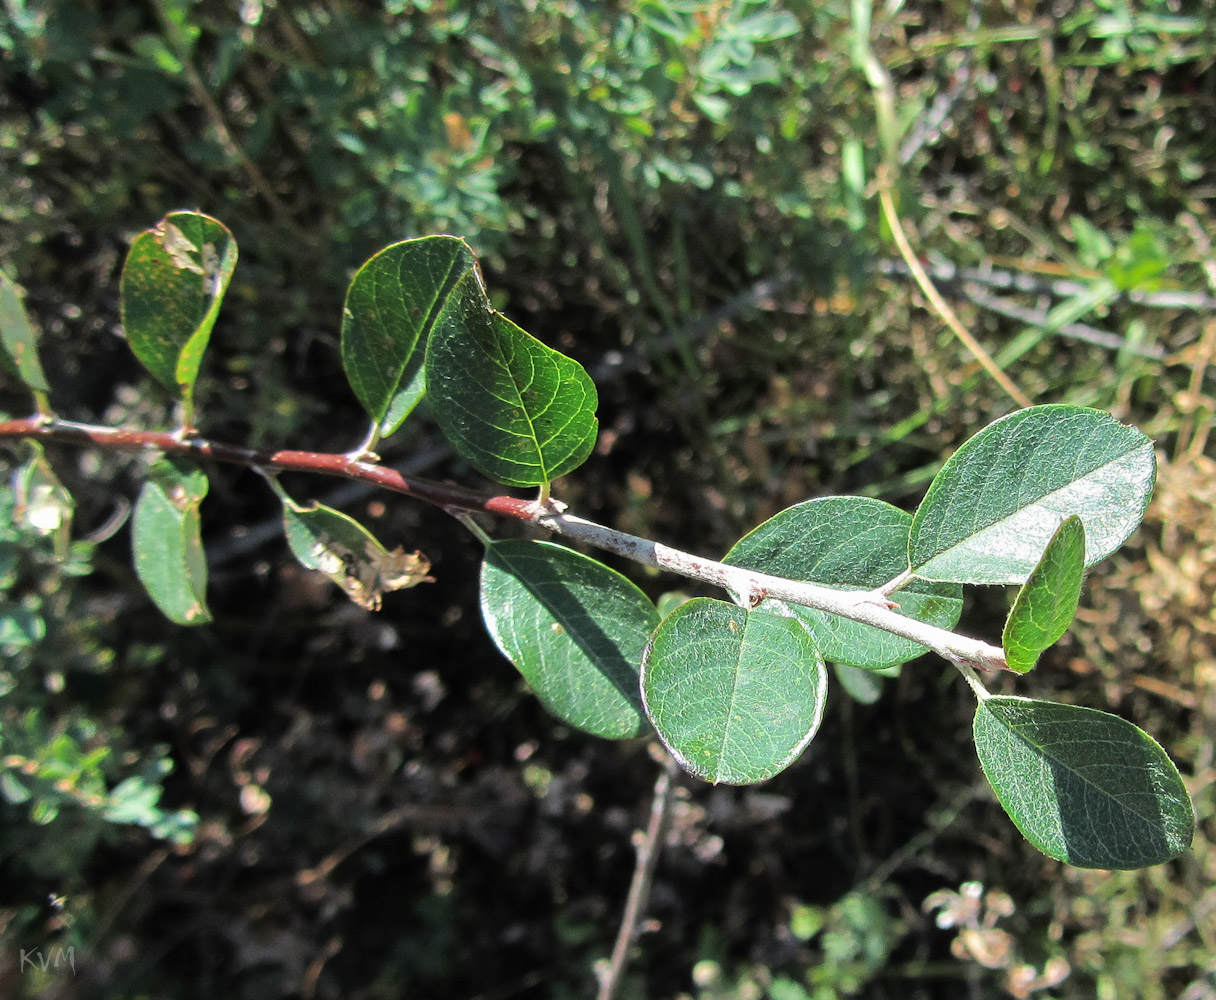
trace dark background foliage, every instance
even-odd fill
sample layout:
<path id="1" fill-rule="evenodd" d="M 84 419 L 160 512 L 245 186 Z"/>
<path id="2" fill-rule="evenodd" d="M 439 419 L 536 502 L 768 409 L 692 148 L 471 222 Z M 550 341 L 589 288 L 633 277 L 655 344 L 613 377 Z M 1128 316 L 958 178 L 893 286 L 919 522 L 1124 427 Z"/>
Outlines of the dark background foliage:
<path id="1" fill-rule="evenodd" d="M 877 163 L 896 163 L 899 213 L 964 320 L 1030 398 L 1106 407 L 1156 439 L 1162 462 L 1157 499 L 1134 542 L 1090 576 L 1078 624 L 1031 678 L 994 686 L 1113 710 L 1155 733 L 1188 775 L 1200 822 L 1192 853 L 1142 873 L 1079 872 L 1035 854 L 991 801 L 969 745 L 971 696 L 940 661 L 917 660 L 869 706 L 833 689 L 823 730 L 797 765 L 765 785 L 743 790 L 684 782 L 626 997 L 1023 997 L 1216 997 L 1212 719 L 1216 719 L 1210 365 L 1213 353 L 1216 46 L 1211 2 L 891 3 L 873 11 L 872 48 L 894 81 L 896 135 L 885 134 L 864 63 L 865 3 L 759 2 L 191 2 L 9 3 L 0 17 L 0 264 L 26 288 L 58 412 L 76 419 L 165 427 L 171 408 L 127 352 L 118 318 L 118 276 L 129 239 L 173 208 L 203 209 L 231 227 L 242 254 L 198 387 L 201 431 L 221 440 L 337 451 L 355 446 L 365 429 L 337 356 L 342 300 L 354 268 L 388 242 L 437 231 L 464 236 L 478 252 L 494 302 L 523 327 L 583 363 L 599 382 L 601 435 L 595 456 L 556 491 L 583 515 L 713 556 L 782 507 L 811 496 L 863 492 L 911 508 L 949 450 L 1013 404 L 926 308 L 900 261 L 873 193 Z M 600 744 L 553 723 L 491 646 L 476 617 L 477 543 L 439 511 L 303 479 L 288 488 L 347 508 L 390 543 L 426 551 L 438 582 L 393 595 L 372 615 L 294 566 L 278 532 L 275 499 L 252 474 L 215 468 L 204 512 L 214 624 L 185 631 L 163 621 L 135 582 L 123 518 L 144 463 L 107 454 L 56 452 L 48 457 L 79 505 L 69 563 L 10 524 L 1 537 L 0 738 L 8 762 L 40 761 L 36 795 L 0 804 L 0 992 L 19 996 L 578 997 L 594 992 L 593 964 L 610 949 L 657 765 L 644 742 Z M 381 452 L 430 475 L 477 484 L 476 474 L 445 453 L 423 410 Z M 971 601 L 962 627 L 994 637 L 1008 598 L 994 589 Z M 33 970 L 20 955 L 70 948 L 76 968 Z M 944 889 L 963 926 L 941 927 L 921 903 Z M 681 582 L 632 573 L 654 598 Z M 28 403 L 5 383 L 0 407 L 22 414 Z M 948 268 L 981 269 L 968 284 Z"/>

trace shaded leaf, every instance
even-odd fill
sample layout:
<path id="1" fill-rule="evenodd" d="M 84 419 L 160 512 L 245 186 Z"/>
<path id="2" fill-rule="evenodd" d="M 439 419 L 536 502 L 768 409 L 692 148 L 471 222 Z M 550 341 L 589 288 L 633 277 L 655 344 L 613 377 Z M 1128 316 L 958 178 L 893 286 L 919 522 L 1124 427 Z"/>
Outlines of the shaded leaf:
<path id="1" fill-rule="evenodd" d="M 474 254 L 463 240 L 449 236 L 433 236 L 396 243 L 377 253 L 360 268 L 348 288 L 343 318 L 341 348 L 344 370 L 357 397 L 383 436 L 394 433 L 425 393 L 422 345 L 458 280 L 476 266 Z"/>
<path id="2" fill-rule="evenodd" d="M 196 212 L 173 212 L 154 227 L 138 235 L 130 247 L 121 277 L 122 320 L 131 349 L 154 377 L 189 406 L 205 349 L 237 261 L 237 246 L 229 230 L 217 220 Z"/>
<path id="3" fill-rule="evenodd" d="M 667 748 L 688 772 L 713 783 L 747 784 L 769 779 L 792 763 L 811 741 L 821 721 L 827 690 L 826 667 L 806 630 L 793 618 L 763 611 L 747 611 L 729 603 L 698 597 L 678 607 L 659 626 L 647 648 L 642 666 L 642 694 L 646 712 Z"/>
<path id="4" fill-rule="evenodd" d="M 1194 818 L 1191 803 L 1178 771 L 1163 749 L 1144 732 L 1121 718 L 1093 709 L 1001 695 L 986 699 L 978 706 L 974 722 L 974 737 L 981 765 L 1001 804 L 1025 837 L 1044 854 L 1081 868 L 1137 869 L 1167 861 L 1187 850 L 1193 834 Z"/>
<path id="5" fill-rule="evenodd" d="M 839 663 L 831 663 L 833 670 L 841 686 L 849 696 L 859 703 L 867 705 L 875 703 L 881 695 L 883 682 L 880 675 L 875 671 L 862 669 Z"/>
<path id="6" fill-rule="evenodd" d="M 692 595 L 682 591 L 668 591 L 660 595 L 655 603 L 660 619 L 665 617 L 681 605 L 693 599 Z"/>
<path id="7" fill-rule="evenodd" d="M 46 633 L 46 624 L 43 618 L 29 609 L 17 604 L 5 601 L 0 603 L 0 648 L 8 657 L 19 651 L 42 640 Z"/>
<path id="8" fill-rule="evenodd" d="M 480 604 L 487 630 L 502 653 L 513 663 L 548 710 L 574 727 L 609 740 L 640 736 L 648 728 L 641 707 L 638 674 L 644 646 L 660 619 L 654 605 L 634 584 L 602 563 L 557 544 L 537 541 L 511 540 L 490 543 L 482 566 Z"/>
<path id="9" fill-rule="evenodd" d="M 163 457 L 152 466 L 136 503 L 132 523 L 133 556 L 136 573 L 151 598 L 166 617 L 178 624 L 195 625 L 212 620 L 205 602 L 207 568 L 200 535 L 200 505 L 208 490 L 208 480 L 201 469 L 184 459 Z"/>
<path id="10" fill-rule="evenodd" d="M 725 557 L 724 562 L 759 572 L 840 589 L 871 590 L 884 585 L 906 570 L 910 515 L 882 501 L 860 497 L 826 497 L 803 502 L 778 513 L 741 539 Z M 889 632 L 825 612 L 792 604 L 787 607 L 807 629 L 825 660 L 871 669 L 895 665 L 922 655 L 926 648 Z M 960 586 L 914 580 L 893 598 L 899 603 L 898 613 L 948 629 L 957 622 L 963 605 Z M 764 602 L 769 607 L 779 602 Z"/>
<path id="11" fill-rule="evenodd" d="M 1024 583 L 1062 519 L 1075 513 L 1083 520 L 1086 545 L 1085 566 L 1090 566 L 1115 551 L 1138 525 L 1147 506 L 1156 479 L 1152 442 L 1136 429 L 1119 423 L 1103 411 L 1067 405 L 1046 405 L 1020 410 L 989 425 L 963 444 L 938 473 L 914 517 L 909 544 L 910 569 L 925 579 L 983 584 Z"/>
<path id="12" fill-rule="evenodd" d="M 65 560 L 68 554 L 72 518 L 74 513 L 74 500 L 59 480 L 46 458 L 41 444 L 31 440 L 23 443 L 30 456 L 13 478 L 14 497 L 13 522 L 41 536 L 53 536 L 56 559 Z"/>
<path id="13" fill-rule="evenodd" d="M 1084 573 L 1085 533 L 1080 517 L 1073 515 L 1063 521 L 1049 542 L 1041 560 L 1019 592 L 1005 624 L 1002 641 L 1008 667 L 1018 673 L 1026 673 L 1034 667 L 1040 655 L 1064 635 L 1076 614 Z"/>
<path id="14" fill-rule="evenodd" d="M 39 393 L 48 393 L 49 389 L 37 351 L 37 331 L 30 320 L 23 303 L 23 290 L 0 270 L 0 363 L 30 390 Z"/>
<path id="15" fill-rule="evenodd" d="M 475 272 L 469 272 L 456 284 L 433 329 L 426 350 L 426 382 L 431 389 L 430 408 L 453 447 L 489 477 L 510 486 L 544 485 L 582 464 L 594 446 L 598 424 L 595 415 L 597 396 L 593 382 L 579 363 L 545 346 L 489 306 Z"/>
<path id="16" fill-rule="evenodd" d="M 429 560 L 421 552 L 406 553 L 401 546 L 389 552 L 361 523 L 341 512 L 316 502 L 306 507 L 295 505 L 284 497 L 283 518 L 285 533 L 291 551 L 305 568 L 320 572 L 331 580 L 355 603 L 368 610 L 380 610 L 383 594 L 431 581 Z"/>

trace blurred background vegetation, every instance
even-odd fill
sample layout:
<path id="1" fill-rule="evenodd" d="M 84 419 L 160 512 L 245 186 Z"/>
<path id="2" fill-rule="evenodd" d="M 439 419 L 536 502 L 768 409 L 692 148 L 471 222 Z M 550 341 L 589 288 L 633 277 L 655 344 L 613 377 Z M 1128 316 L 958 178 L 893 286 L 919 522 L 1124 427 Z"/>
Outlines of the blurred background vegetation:
<path id="1" fill-rule="evenodd" d="M 713 556 L 776 510 L 811 496 L 865 492 L 910 508 L 951 448 L 1015 404 L 941 322 L 911 280 L 875 194 L 884 179 L 919 260 L 1013 384 L 1031 400 L 1106 407 L 1159 442 L 1157 498 L 1134 541 L 1089 577 L 1080 620 L 1031 678 L 993 685 L 1115 711 L 1155 734 L 1187 774 L 1199 819 L 1193 851 L 1169 865 L 1134 874 L 1071 870 L 1030 850 L 990 798 L 969 745 L 971 695 L 943 663 L 921 659 L 879 688 L 854 677 L 833 692 L 823 730 L 796 767 L 756 789 L 684 785 L 625 996 L 633 998 L 1216 998 L 1216 523 L 1211 365 L 1216 348 L 1216 4 L 1211 0 L 886 0 L 454 0 L 6 1 L 0 14 L 0 264 L 27 289 L 57 410 L 69 418 L 167 426 L 170 408 L 126 351 L 118 318 L 118 274 L 129 238 L 175 208 L 203 209 L 231 227 L 243 252 L 198 389 L 202 433 L 221 439 L 328 451 L 353 447 L 365 429 L 337 357 L 342 297 L 354 267 L 390 241 L 439 231 L 464 236 L 478 252 L 495 302 L 525 328 L 584 363 L 601 384 L 598 452 L 556 492 L 583 515 Z M 59 451 L 43 459 L 77 500 L 73 537 L 43 533 L 21 516 L 24 480 L 0 496 L 0 995 L 76 997 L 586 997 L 611 945 L 655 768 L 644 743 L 600 744 L 553 723 L 477 627 L 475 542 L 435 510 L 308 480 L 289 484 L 294 495 L 342 503 L 390 543 L 426 551 L 439 582 L 392 596 L 372 615 L 294 567 L 275 526 L 275 500 L 254 475 L 216 468 L 204 512 L 215 623 L 183 631 L 163 622 L 134 581 L 124 520 L 143 460 Z M 440 448 L 423 412 L 383 448 L 384 460 L 467 483 L 476 478 Z M 1008 597 L 995 588 L 973 601 L 962 627 L 995 637 Z M 18 955 L 71 947 L 76 967 L 35 970 Z M 6 383 L 0 409 L 23 415 L 29 403 Z M 633 574 L 654 597 L 678 582 Z"/>

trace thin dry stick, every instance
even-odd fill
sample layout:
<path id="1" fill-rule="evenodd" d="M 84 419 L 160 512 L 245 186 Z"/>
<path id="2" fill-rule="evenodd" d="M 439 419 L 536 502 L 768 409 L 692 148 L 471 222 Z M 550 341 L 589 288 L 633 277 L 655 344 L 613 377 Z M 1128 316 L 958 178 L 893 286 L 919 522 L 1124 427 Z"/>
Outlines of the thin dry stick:
<path id="1" fill-rule="evenodd" d="M 602 978 L 597 1000 L 615 1000 L 628 962 L 628 953 L 647 905 L 655 871 L 670 818 L 675 776 L 678 772 L 676 763 L 670 755 L 665 755 L 664 767 L 655 783 L 650 817 L 646 832 L 638 843 L 636 862 L 624 910 L 608 968 Z"/>
<path id="2" fill-rule="evenodd" d="M 878 192 L 883 212 L 905 263 L 934 310 L 992 378 L 1019 406 L 1028 407 L 1033 403 L 1008 377 L 962 324 L 951 307 L 939 293 L 915 255 L 902 226 L 892 198 L 889 173 L 880 168 Z"/>

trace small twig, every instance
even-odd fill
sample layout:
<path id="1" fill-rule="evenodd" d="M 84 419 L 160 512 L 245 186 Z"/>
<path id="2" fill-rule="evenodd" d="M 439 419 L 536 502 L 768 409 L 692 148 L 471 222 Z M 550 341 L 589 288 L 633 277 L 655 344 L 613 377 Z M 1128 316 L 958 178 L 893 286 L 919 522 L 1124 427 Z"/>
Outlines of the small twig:
<path id="1" fill-rule="evenodd" d="M 910 569 L 902 572 L 890 581 L 878 589 L 878 593 L 888 597 L 909 583 L 914 579 L 914 575 Z"/>
<path id="2" fill-rule="evenodd" d="M 678 765 L 670 755 L 665 754 L 664 766 L 655 783 L 649 821 L 645 834 L 638 840 L 635 866 L 616 939 L 608 966 L 602 977 L 597 1000 L 615 1000 L 628 962 L 628 953 L 648 903 L 654 874 L 670 819 L 675 777 L 678 773 Z"/>
<path id="3" fill-rule="evenodd" d="M 962 675 L 979 702 L 983 703 L 991 696 L 971 666 L 964 662 L 953 660 L 954 664 Z"/>
<path id="4" fill-rule="evenodd" d="M 896 613 L 890 600 L 880 591 L 843 590 L 787 579 L 724 564 L 566 514 L 540 514 L 533 523 L 557 534 L 586 543 L 639 563 L 714 585 L 736 595 L 755 595 L 817 609 L 870 625 L 920 644 L 954 663 L 967 663 L 986 670 L 1007 668 L 1001 648 Z"/>
<path id="5" fill-rule="evenodd" d="M 921 148 L 940 139 L 942 127 L 971 82 L 972 66 L 969 52 L 964 52 L 961 62 L 955 70 L 954 79 L 948 90 L 938 94 L 933 103 L 922 114 L 908 137 L 899 149 L 898 159 L 900 164 L 906 165 L 912 161 Z"/>
<path id="6" fill-rule="evenodd" d="M 1132 344 L 1119 335 L 1083 323 L 1069 323 L 1053 331 L 1059 335 L 1115 351 L 1128 351 L 1133 354 L 1155 360 L 1163 360 L 1166 351 L 1159 345 L 1148 345 Z M 1050 326 L 1050 319 L 1045 311 L 1024 307 L 1000 297 L 989 295 L 965 283 L 961 288 L 961 293 L 974 304 L 997 314 L 1024 323 L 1028 326 L 1043 328 Z"/>
<path id="7" fill-rule="evenodd" d="M 988 267 L 977 268 L 959 267 L 949 260 L 937 259 L 924 265 L 926 272 L 939 287 L 956 287 L 962 284 L 974 284 L 996 289 L 1064 299 L 1074 297 L 1090 290 L 1093 283 L 1069 278 L 1051 280 L 1020 272 Z M 1216 297 L 1199 292 L 1176 289 L 1154 291 L 1132 289 L 1118 294 L 1111 300 L 1148 308 L 1200 311 L 1216 310 Z M 886 275 L 910 275 L 911 271 L 903 261 L 883 259 L 874 263 L 870 269 Z M 1108 337 L 1116 336 L 1100 331 Z"/>
<path id="8" fill-rule="evenodd" d="M 921 290 L 941 319 L 971 353 L 990 376 L 1019 406 L 1028 407 L 1032 405 L 1031 400 L 1009 378 L 999 367 L 987 352 L 962 324 L 953 310 L 937 290 L 916 257 L 901 224 L 891 193 L 891 179 L 886 171 L 880 170 L 878 192 L 884 215 L 906 264 Z"/>

